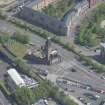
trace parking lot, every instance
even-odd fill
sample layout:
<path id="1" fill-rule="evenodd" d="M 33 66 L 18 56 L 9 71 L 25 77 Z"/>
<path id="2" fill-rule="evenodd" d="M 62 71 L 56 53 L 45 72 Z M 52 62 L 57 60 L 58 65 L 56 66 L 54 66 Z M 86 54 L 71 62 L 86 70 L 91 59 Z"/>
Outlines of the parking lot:
<path id="1" fill-rule="evenodd" d="M 103 94 L 97 93 L 95 90 L 91 89 L 93 88 L 84 84 L 81 84 L 81 83 L 68 80 L 67 80 L 63 78 L 58 78 L 57 80 L 57 84 L 62 88 L 69 94 L 75 97 L 83 103 L 83 104 L 88 105 L 100 105 L 95 103 L 99 103 L 99 100 L 101 102 L 105 97 Z"/>
<path id="2" fill-rule="evenodd" d="M 54 48 L 58 49 L 58 50 L 62 57 L 63 61 L 60 63 L 53 64 L 49 66 L 47 65 L 42 65 L 33 63 L 32 66 L 36 68 L 44 70 L 48 70 L 48 72 L 47 79 L 48 79 L 56 84 L 56 79 L 60 77 L 64 77 L 68 79 L 80 82 L 84 84 L 90 85 L 95 88 L 98 88 L 105 89 L 105 80 L 100 78 L 100 74 L 96 74 L 95 72 L 91 72 L 91 69 L 89 67 L 85 67 L 82 63 L 75 59 L 75 55 L 71 52 L 66 51 L 66 50 L 59 46 L 55 44 L 53 44 Z M 99 95 L 101 98 L 101 95 L 103 96 L 103 94 L 101 94 L 95 92 L 90 91 L 86 89 L 83 89 L 75 87 L 70 87 L 70 89 L 72 89 L 76 92 L 69 92 L 69 94 L 74 96 L 75 97 L 79 100 L 79 97 L 85 99 L 85 104 L 88 103 L 87 105 L 89 105 L 89 103 L 91 103 L 90 105 L 94 105 L 96 102 L 96 100 L 94 100 L 90 99 L 82 94 L 86 93 L 90 93 L 94 95 Z M 34 37 L 32 34 L 32 40 L 30 41 L 39 47 L 46 41 L 44 39 L 34 35 Z M 74 70 L 76 71 L 72 71 L 72 68 L 76 69 Z M 98 103 L 97 105 L 99 105 Z"/>
<path id="3" fill-rule="evenodd" d="M 34 61 L 32 64 L 30 63 L 32 66 L 39 69 L 39 68 L 43 70 L 44 68 L 44 70 L 48 70 L 48 76 L 46 78 L 50 80 L 56 84 L 56 79 L 60 77 L 66 77 L 68 79 L 80 82 L 85 84 L 92 85 L 94 87 L 105 89 L 105 80 L 101 79 L 100 78 L 100 77 L 93 72 L 88 72 L 92 70 L 90 69 L 89 68 L 84 66 L 80 61 L 76 60 L 75 55 L 74 53 L 73 55 L 73 53 L 66 50 L 60 46 L 56 44 L 52 43 L 53 47 L 56 49 L 58 49 L 58 51 L 62 58 L 62 62 L 60 63 L 55 64 L 51 65 L 50 66 L 41 64 L 36 64 Z M 36 46 L 40 48 L 40 46 L 44 44 L 45 43 L 45 39 L 42 38 L 34 34 L 30 33 L 30 43 L 34 43 Z M 2 25 L 0 25 L 0 30 L 3 30 L 5 26 L 5 29 L 10 31 L 12 33 L 16 31 L 22 31 L 21 29 L 17 27 L 10 24 L 11 23 L 4 22 L 2 19 L 0 22 Z M 70 88 L 72 88 L 76 91 L 74 92 L 70 92 L 70 94 L 77 98 L 79 97 L 83 97 L 83 94 L 89 92 L 88 90 L 75 87 L 76 88 L 72 87 Z M 5 63 L 0 66 L 0 78 L 3 78 L 3 76 L 5 73 L 7 69 L 5 68 L 9 65 Z M 73 73 L 72 68 L 76 69 L 76 71 L 74 71 Z M 90 102 L 94 102 L 92 101 L 90 100 Z M 96 94 L 95 92 L 94 94 Z"/>
<path id="4" fill-rule="evenodd" d="M 90 72 L 88 69 L 90 68 L 86 68 L 82 65 L 80 65 L 80 63 L 75 62 L 75 60 L 70 61 L 68 62 L 65 60 L 59 64 L 54 64 L 50 66 L 44 65 L 34 65 L 35 67 L 40 68 L 46 70 L 50 71 L 49 72 L 48 76 L 46 77 L 50 80 L 56 84 L 56 79 L 58 78 L 62 78 L 62 77 L 67 79 L 70 80 L 74 81 L 87 85 L 87 88 L 83 89 L 85 88 L 80 88 L 79 83 L 76 87 L 76 84 L 75 86 L 71 85 L 65 87 L 64 89 L 65 91 L 69 92 L 67 93 L 73 96 L 79 100 L 86 105 L 94 105 L 94 104 L 99 102 L 99 100 L 94 98 L 96 97 L 95 96 L 100 98 L 101 100 L 101 97 L 104 97 L 105 100 L 105 94 L 96 92 L 97 91 L 91 91 L 88 86 L 91 86 L 96 89 L 104 90 L 105 88 L 105 80 L 100 78 L 99 73 L 97 76 L 95 72 Z M 66 90 L 65 89 L 68 87 L 69 88 L 68 91 Z M 86 94 L 91 94 L 88 96 L 86 96 Z M 74 70 L 71 69 L 75 68 L 74 69 Z M 60 86 L 61 88 L 63 87 L 61 86 Z M 98 105 L 100 104 L 95 104 Z"/>
<path id="5" fill-rule="evenodd" d="M 6 63 L 6 59 L 4 62 L 3 57 L 0 53 L 0 80 L 4 80 L 5 79 L 4 76 L 7 72 L 9 65 L 10 64 Z M 7 105 L 11 105 L 11 104 L 6 97 L 2 92 L 0 89 L 0 103 L 1 101 L 0 105 Z M 3 104 L 1 104 L 1 103 L 2 103 Z"/>

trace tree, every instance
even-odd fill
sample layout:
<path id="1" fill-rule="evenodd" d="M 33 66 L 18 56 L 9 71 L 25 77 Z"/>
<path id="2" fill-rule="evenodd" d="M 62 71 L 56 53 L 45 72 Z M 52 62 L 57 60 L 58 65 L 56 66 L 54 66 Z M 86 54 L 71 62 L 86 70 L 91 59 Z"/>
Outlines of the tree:
<path id="1" fill-rule="evenodd" d="M 100 39 L 98 39 L 96 34 L 92 34 L 91 37 L 88 37 L 88 42 L 89 44 L 87 45 L 92 46 L 96 46 L 98 44 L 99 40 Z"/>
<path id="2" fill-rule="evenodd" d="M 13 96 L 16 101 L 19 105 L 30 105 L 34 103 L 35 101 L 35 96 L 31 89 L 25 88 L 27 87 L 23 87 L 21 88 L 17 88 L 15 92 L 14 91 Z"/>
<path id="3" fill-rule="evenodd" d="M 0 43 L 4 44 L 5 43 L 10 39 L 8 38 L 10 38 L 8 34 L 4 34 L 4 32 L 1 36 L 0 34 Z"/>
<path id="4" fill-rule="evenodd" d="M 14 34 L 13 38 L 18 41 L 24 44 L 27 44 L 29 41 L 29 36 L 25 34 L 27 33 L 22 33 L 18 32 Z"/>

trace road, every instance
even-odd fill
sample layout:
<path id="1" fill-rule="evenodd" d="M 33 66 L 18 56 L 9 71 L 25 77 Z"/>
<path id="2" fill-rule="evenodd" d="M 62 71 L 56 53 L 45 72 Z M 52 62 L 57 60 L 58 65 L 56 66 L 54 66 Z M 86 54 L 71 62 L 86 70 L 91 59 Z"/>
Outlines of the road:
<path id="1" fill-rule="evenodd" d="M 68 33 L 67 39 L 67 43 L 68 42 L 74 46 L 76 50 L 77 48 L 78 52 L 81 51 L 81 53 L 87 56 L 94 56 L 100 54 L 98 53 L 93 50 L 91 50 L 85 47 L 80 46 L 74 43 L 76 42 L 74 42 L 76 35 L 76 26 L 80 26 L 80 25 L 82 21 L 85 17 L 86 15 L 87 17 L 96 6 L 95 4 L 95 6 L 87 10 L 84 14 L 79 16 L 75 16 L 73 19 L 73 23 Z M 72 18 L 71 17 L 70 13 L 71 15 L 71 11 L 67 13 L 64 18 L 64 21 L 67 22 L 68 26 L 71 22 L 72 21 L 68 18 Z M 105 0 L 96 0 L 97 5 L 99 3 L 103 3 L 104 2 L 105 4 Z"/>
<path id="2" fill-rule="evenodd" d="M 0 89 L 0 100 L 3 105 L 11 105 L 11 104 L 4 95 Z"/>
<path id="3" fill-rule="evenodd" d="M 88 68 L 87 68 L 75 59 L 75 57 L 76 55 L 71 52 L 70 52 L 66 50 L 60 46 L 56 44 L 52 43 L 52 46 L 57 49 L 58 49 L 59 52 L 62 57 L 63 61 L 64 62 L 59 63 L 61 64 L 53 65 L 50 66 L 34 64 L 35 67 L 43 69 L 47 69 L 49 70 L 51 75 L 49 76 L 51 80 L 56 79 L 53 77 L 56 76 L 54 77 L 58 76 L 63 76 L 70 77 L 74 79 L 74 78 L 88 84 L 93 84 L 93 86 L 101 88 L 105 88 L 105 81 L 101 79 L 94 74 L 90 73 Z M 46 40 L 40 37 L 35 35 L 31 35 L 32 39 L 31 42 L 36 44 L 36 45 L 40 47 L 45 41 Z M 74 67 L 78 69 L 78 73 L 73 75 L 70 71 L 69 69 L 73 67 Z M 79 73 L 81 74 L 78 74 Z M 52 76 L 52 79 L 51 78 Z"/>
<path id="4" fill-rule="evenodd" d="M 15 6 L 12 6 L 12 7 L 13 8 L 9 9 L 8 13 L 9 16 L 13 16 L 18 13 L 22 10 L 24 6 L 26 6 L 30 4 L 34 1 L 37 1 L 35 0 L 17 0 L 14 5 Z M 10 8 L 11 6 L 10 6 L 9 6 L 4 9 L 8 10 L 8 8 Z"/>
<path id="5" fill-rule="evenodd" d="M 75 64 L 76 68 L 79 68 L 78 71 L 81 72 L 81 70 L 86 72 L 87 70 L 88 72 L 87 68 L 83 68 L 85 67 L 81 64 L 81 66 L 78 61 L 75 61 L 75 56 L 76 56 L 75 54 L 71 52 L 66 50 L 60 46 L 54 43 L 52 43 L 52 46 L 57 49 L 58 49 L 59 52 L 62 57 L 63 60 L 64 61 L 59 64 L 49 66 L 45 65 L 36 64 L 32 65 L 38 68 L 47 69 L 48 69 L 52 75 L 64 76 L 64 72 L 66 76 L 66 71 L 68 71 L 68 69 L 74 66 Z M 87 79 L 82 79 L 81 77 L 83 77 L 78 75 L 74 78 L 78 80 L 80 77 L 83 82 L 85 82 L 91 77 L 90 83 L 91 83 L 101 88 L 101 86 L 104 87 L 105 87 L 104 83 L 105 85 L 105 82 L 104 81 L 99 79 L 99 78 L 94 75 L 93 75 L 90 73 L 88 73 L 89 78 L 85 77 Z M 11 24 L 6 22 L 2 20 L 0 20 L 0 30 L 8 31 L 12 33 L 18 31 L 23 31 L 22 29 L 18 28 L 15 26 L 11 25 Z M 45 41 L 46 40 L 42 38 L 37 35 L 36 35 L 32 33 L 30 33 L 31 40 L 30 41 L 31 43 L 35 43 L 36 46 L 41 47 L 41 45 L 43 45 Z M 68 72 L 67 73 L 68 75 L 73 78 L 73 76 L 68 74 Z M 86 73 L 85 73 L 86 75 L 88 74 Z M 82 71 L 82 73 L 81 76 L 83 73 Z M 100 82 L 100 85 L 99 84 Z"/>
<path id="6" fill-rule="evenodd" d="M 57 49 L 58 49 L 59 52 L 62 57 L 63 61 L 62 62 L 58 64 L 54 64 L 50 66 L 45 65 L 35 64 L 36 63 L 31 64 L 33 67 L 43 69 L 47 69 L 49 72 L 49 74 L 47 78 L 55 83 L 56 82 L 56 78 L 61 77 L 66 77 L 66 78 L 82 82 L 83 83 L 91 85 L 94 87 L 103 88 L 105 89 L 105 81 L 103 80 L 102 80 L 93 73 L 87 72 L 89 71 L 88 68 L 83 65 L 82 64 L 82 63 L 76 60 L 75 57 L 76 55 L 75 54 L 71 52 L 66 50 L 57 44 L 53 43 L 52 42 L 52 46 Z M 23 29 L 17 27 L 9 23 L 2 20 L 0 20 L 0 30 L 3 31 L 8 31 L 12 33 L 18 31 L 23 31 Z M 35 43 L 36 46 L 39 47 L 45 43 L 45 39 L 42 38 L 37 35 L 33 34 L 34 33 L 29 33 L 29 34 L 31 38 L 30 42 L 33 43 Z M 72 73 L 70 69 L 72 68 L 76 68 L 77 72 L 76 73 Z"/>
<path id="7" fill-rule="evenodd" d="M 8 64 L 3 60 L 3 56 L 0 55 L 0 80 L 4 80 L 4 76 L 7 73 L 7 68 L 10 65 Z M 0 103 L 2 103 L 2 105 L 11 105 L 11 103 L 8 101 L 8 99 L 4 96 L 4 94 L 1 92 L 1 90 L 0 90 Z M 2 60 L 3 60 L 3 61 Z M 1 104 L 0 105 L 1 105 Z"/>

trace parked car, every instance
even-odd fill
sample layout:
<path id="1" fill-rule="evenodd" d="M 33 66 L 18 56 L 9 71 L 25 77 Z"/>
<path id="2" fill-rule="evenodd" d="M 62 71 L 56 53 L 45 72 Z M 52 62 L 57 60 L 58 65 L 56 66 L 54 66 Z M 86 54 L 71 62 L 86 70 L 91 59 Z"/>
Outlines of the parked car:
<path id="1" fill-rule="evenodd" d="M 97 99 L 101 97 L 98 95 L 94 95 Z"/>
<path id="2" fill-rule="evenodd" d="M 48 75 L 48 70 L 41 70 L 39 71 L 41 75 L 46 76 Z"/>
<path id="3" fill-rule="evenodd" d="M 89 102 L 87 103 L 85 104 L 87 105 L 93 105 Z"/>
<path id="4" fill-rule="evenodd" d="M 102 74 L 101 79 L 104 79 L 105 81 L 105 75 L 103 75 Z"/>
<path id="5" fill-rule="evenodd" d="M 76 72 L 76 69 L 72 68 L 71 70 L 72 72 Z"/>
<path id="6" fill-rule="evenodd" d="M 78 98 L 83 104 L 85 101 L 86 100 L 82 97 L 78 97 Z"/>

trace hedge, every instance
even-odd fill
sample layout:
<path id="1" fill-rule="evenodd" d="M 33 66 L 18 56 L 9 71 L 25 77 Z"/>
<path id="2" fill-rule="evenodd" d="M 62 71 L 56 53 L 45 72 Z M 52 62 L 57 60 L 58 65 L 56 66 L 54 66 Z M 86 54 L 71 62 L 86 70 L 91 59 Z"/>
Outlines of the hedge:
<path id="1" fill-rule="evenodd" d="M 11 94 L 7 89 L 5 85 L 5 82 L 4 81 L 0 81 L 0 88 L 3 93 L 7 96 L 10 96 Z"/>

